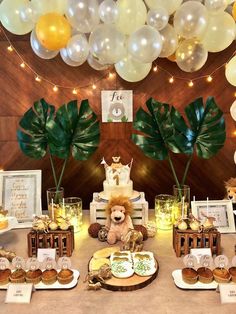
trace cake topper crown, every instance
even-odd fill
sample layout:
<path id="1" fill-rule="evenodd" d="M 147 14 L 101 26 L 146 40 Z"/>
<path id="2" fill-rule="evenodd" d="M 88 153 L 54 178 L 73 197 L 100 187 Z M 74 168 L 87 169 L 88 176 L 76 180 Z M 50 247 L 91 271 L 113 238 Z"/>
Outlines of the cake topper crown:
<path id="1" fill-rule="evenodd" d="M 105 171 L 106 177 L 106 181 L 107 181 L 109 185 L 119 185 L 126 184 L 129 182 L 130 178 L 130 173 L 132 165 L 133 159 L 127 164 L 125 165 L 120 162 L 120 156 L 114 156 L 113 158 L 112 156 L 113 163 L 110 165 L 109 166 L 103 157 L 101 164 L 104 164 Z"/>

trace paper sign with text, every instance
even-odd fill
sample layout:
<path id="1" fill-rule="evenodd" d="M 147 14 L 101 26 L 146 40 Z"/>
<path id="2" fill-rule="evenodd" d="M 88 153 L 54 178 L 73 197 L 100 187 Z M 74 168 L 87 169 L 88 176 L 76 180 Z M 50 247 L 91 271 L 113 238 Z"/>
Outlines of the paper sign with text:
<path id="1" fill-rule="evenodd" d="M 227 303 L 236 303 L 236 285 L 234 284 L 219 284 L 219 288 L 221 301 L 222 304 Z"/>
<path id="2" fill-rule="evenodd" d="M 5 302 L 6 303 L 30 303 L 32 291 L 33 289 L 33 284 L 27 283 L 29 284 L 9 284 L 7 291 Z"/>
<path id="3" fill-rule="evenodd" d="M 197 259 L 198 263 L 200 263 L 200 260 L 203 255 L 207 255 L 212 256 L 212 253 L 210 248 L 200 248 L 198 249 L 191 249 L 191 254 L 194 255 Z"/>
<path id="4" fill-rule="evenodd" d="M 55 260 L 56 256 L 56 249 L 50 249 L 52 248 L 47 249 L 39 248 L 37 252 L 37 258 L 39 262 L 43 262 L 44 260 L 45 259 L 49 257 Z"/>

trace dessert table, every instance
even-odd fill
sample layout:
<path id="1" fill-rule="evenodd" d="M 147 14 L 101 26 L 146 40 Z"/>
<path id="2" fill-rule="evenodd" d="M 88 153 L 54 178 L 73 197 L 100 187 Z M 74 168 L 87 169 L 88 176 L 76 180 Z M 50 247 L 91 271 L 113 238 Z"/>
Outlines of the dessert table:
<path id="1" fill-rule="evenodd" d="M 176 287 L 172 278 L 172 271 L 183 267 L 182 258 L 177 258 L 172 247 L 172 231 L 161 231 L 156 234 L 155 238 L 149 238 L 144 244 L 144 249 L 153 252 L 158 260 L 160 269 L 157 277 L 151 284 L 144 288 L 139 290 L 128 292 L 114 292 L 102 289 L 97 291 L 90 291 L 86 290 L 87 284 L 83 282 L 87 272 L 88 262 L 95 251 L 108 245 L 92 238 L 88 235 L 87 230 L 89 223 L 89 210 L 83 211 L 83 226 L 81 231 L 75 234 L 75 249 L 71 258 L 72 262 L 72 268 L 79 269 L 81 275 L 79 279 L 78 284 L 75 288 L 68 290 L 41 290 L 33 292 L 30 304 L 5 304 L 6 290 L 0 290 L 0 313 L 34 314 L 35 313 L 73 313 L 80 314 L 101 313 L 105 314 L 112 313 L 143 313 L 147 314 L 152 313 L 168 314 L 177 313 L 185 314 L 204 313 L 213 314 L 236 313 L 236 304 L 220 304 L 220 295 L 214 290 L 182 290 Z M 7 250 L 12 250 L 19 256 L 27 258 L 27 234 L 30 229 L 14 229 L 0 235 L 0 245 L 4 245 Z M 234 255 L 234 247 L 236 238 L 235 234 L 222 234 L 222 253 L 226 255 L 231 259 Z M 148 216 L 153 216 L 152 210 Z"/>

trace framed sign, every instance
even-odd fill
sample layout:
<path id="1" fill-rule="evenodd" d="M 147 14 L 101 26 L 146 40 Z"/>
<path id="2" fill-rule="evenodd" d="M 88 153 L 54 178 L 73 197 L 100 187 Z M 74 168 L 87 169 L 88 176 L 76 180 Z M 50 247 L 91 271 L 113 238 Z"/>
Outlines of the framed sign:
<path id="1" fill-rule="evenodd" d="M 8 215 L 16 217 L 18 222 L 25 222 L 33 220 L 33 215 L 41 215 L 41 170 L 31 170 L 27 171 L 23 170 L 24 171 L 4 171 L 0 172 L 0 203 L 4 209 L 8 210 Z"/>
<path id="2" fill-rule="evenodd" d="M 235 227 L 233 210 L 232 203 L 230 200 L 212 200 L 208 201 L 193 201 L 191 202 L 192 214 L 202 222 L 206 219 L 204 216 L 205 215 L 209 217 L 214 217 L 215 219 L 214 224 L 218 231 L 222 233 L 231 233 L 235 232 Z"/>
<path id="3" fill-rule="evenodd" d="M 102 122 L 132 122 L 133 120 L 133 91 L 131 90 L 107 90 L 101 92 L 102 110 Z"/>

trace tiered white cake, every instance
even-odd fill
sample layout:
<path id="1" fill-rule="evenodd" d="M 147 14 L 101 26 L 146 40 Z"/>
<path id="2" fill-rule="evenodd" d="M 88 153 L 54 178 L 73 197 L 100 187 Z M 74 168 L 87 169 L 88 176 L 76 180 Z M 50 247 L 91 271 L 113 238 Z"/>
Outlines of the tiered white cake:
<path id="1" fill-rule="evenodd" d="M 102 192 L 105 198 L 109 199 L 112 196 L 118 196 L 120 195 L 128 197 L 132 197 L 133 193 L 133 182 L 130 178 L 130 173 L 132 165 L 133 159 L 132 159 L 130 163 L 126 165 L 123 165 L 120 161 L 120 157 L 112 157 L 113 162 L 109 166 L 103 158 L 102 164 L 104 164 L 106 179 L 103 183 L 103 187 L 104 191 Z"/>

